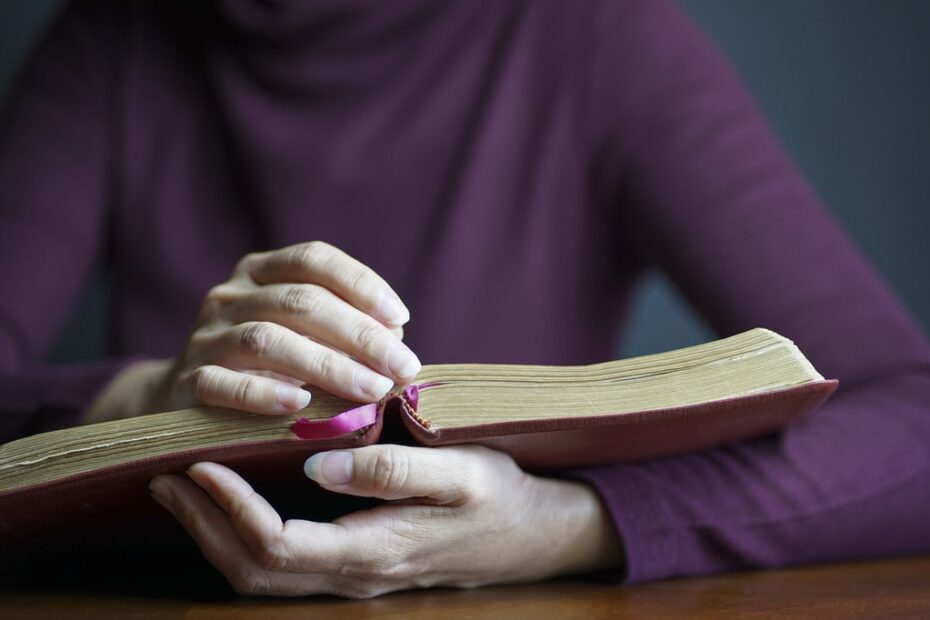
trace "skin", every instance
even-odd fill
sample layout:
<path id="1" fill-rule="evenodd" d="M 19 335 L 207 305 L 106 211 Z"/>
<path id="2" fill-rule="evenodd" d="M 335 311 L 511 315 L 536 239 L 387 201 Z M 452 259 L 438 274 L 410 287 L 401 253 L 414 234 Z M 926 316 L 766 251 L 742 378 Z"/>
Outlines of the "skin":
<path id="1" fill-rule="evenodd" d="M 185 476 L 160 476 L 151 481 L 152 496 L 181 522 L 208 558 L 239 594 L 293 596 L 322 593 L 361 599 L 399 590 L 443 586 L 470 588 L 489 584 L 538 581 L 558 576 L 618 569 L 620 551 L 617 538 L 594 492 L 583 484 L 533 477 L 520 470 L 507 455 L 478 446 L 433 449 L 380 445 L 328 453 L 312 458 L 307 472 L 327 489 L 346 494 L 378 497 L 394 501 L 323 524 L 295 519 L 283 522 L 274 509 L 234 472 L 216 463 L 198 463 Z"/>
<path id="2" fill-rule="evenodd" d="M 361 402 L 376 402 L 396 383 L 410 382 L 420 370 L 420 360 L 402 343 L 402 325 L 410 319 L 409 311 L 389 285 L 371 269 L 329 244 L 315 241 L 268 252 L 249 254 L 240 261 L 229 280 L 209 290 L 183 352 L 175 360 L 159 360 L 131 366 L 110 384 L 85 415 L 84 422 L 95 422 L 205 404 L 228 407 L 263 414 L 290 414 L 305 407 L 312 396 L 302 386 L 309 383 L 339 396 Z"/>
<path id="3" fill-rule="evenodd" d="M 490 584 L 537 581 L 564 575 L 621 570 L 622 548 L 610 518 L 594 490 L 580 482 L 535 477 L 521 470 L 508 455 L 478 446 L 431 448 L 379 445 L 320 453 L 307 460 L 305 474 L 330 491 L 389 500 L 386 504 L 326 523 L 295 520 L 283 522 L 273 507 L 232 470 L 214 463 L 195 463 L 184 476 L 164 475 L 151 480 L 152 497 L 175 516 L 238 593 L 253 595 L 332 594 L 356 599 L 398 590 L 438 586 L 473 587 Z M 310 384 L 357 402 L 376 402 L 396 383 L 410 382 L 420 370 L 420 361 L 403 343 L 402 327 L 411 316 L 399 297 L 375 271 L 326 243 L 312 242 L 243 257 L 229 280 L 210 290 L 182 353 L 174 360 L 157 360 L 129 366 L 109 384 L 84 416 L 87 423 L 206 404 L 272 415 L 290 414 L 306 406 L 312 396 L 303 386 Z"/>

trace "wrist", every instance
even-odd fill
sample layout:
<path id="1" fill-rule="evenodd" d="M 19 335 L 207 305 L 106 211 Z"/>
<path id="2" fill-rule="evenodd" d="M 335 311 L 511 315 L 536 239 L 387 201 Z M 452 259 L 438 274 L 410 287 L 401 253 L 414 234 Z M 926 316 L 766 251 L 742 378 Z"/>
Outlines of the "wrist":
<path id="1" fill-rule="evenodd" d="M 554 562 L 555 570 L 553 576 L 579 575 L 606 572 L 617 572 L 622 569 L 624 561 L 623 546 L 609 513 L 595 490 L 583 482 L 551 479 L 539 479 L 550 487 L 551 506 L 552 514 L 559 514 L 561 535 L 554 545 L 557 556 Z"/>
<path id="2" fill-rule="evenodd" d="M 153 395 L 161 384 L 170 366 L 170 360 L 151 360 L 130 365 L 114 376 L 84 413 L 80 424 L 86 424 L 132 417 L 154 412 L 150 406 Z"/>

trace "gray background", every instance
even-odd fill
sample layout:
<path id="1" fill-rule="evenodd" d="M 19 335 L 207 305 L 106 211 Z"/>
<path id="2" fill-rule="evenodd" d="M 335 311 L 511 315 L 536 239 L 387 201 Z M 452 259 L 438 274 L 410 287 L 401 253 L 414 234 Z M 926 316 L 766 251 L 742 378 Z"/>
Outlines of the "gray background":
<path id="1" fill-rule="evenodd" d="M 720 45 L 743 76 L 786 146 L 832 212 L 924 325 L 930 329 L 930 284 L 926 273 L 930 263 L 930 155 L 930 0 L 680 0 L 681 4 Z M 618 345 L 623 355 L 642 354 L 704 341 L 713 336 L 703 322 L 688 308 L 660 274 L 653 275 L 642 290 L 627 337 Z M 17 66 L 60 0 L 0 0 L 0 94 L 5 93 Z M 101 354 L 105 321 L 105 285 L 98 276 L 52 356 L 56 360 L 72 360 Z"/>

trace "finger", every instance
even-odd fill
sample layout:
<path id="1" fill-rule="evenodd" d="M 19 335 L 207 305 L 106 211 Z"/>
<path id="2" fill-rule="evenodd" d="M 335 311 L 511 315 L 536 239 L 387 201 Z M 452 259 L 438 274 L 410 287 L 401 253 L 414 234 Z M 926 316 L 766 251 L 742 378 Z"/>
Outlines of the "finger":
<path id="1" fill-rule="evenodd" d="M 335 588 L 327 576 L 279 573 L 265 569 L 255 560 L 249 548 L 237 534 L 228 517 L 203 491 L 189 481 L 177 476 L 158 476 L 150 484 L 153 498 L 173 515 L 195 541 L 208 561 L 221 573 L 238 593 L 250 595 L 299 595 L 323 593 L 332 593 Z"/>
<path id="2" fill-rule="evenodd" d="M 189 389 L 197 400 L 205 405 L 231 408 L 255 413 L 275 415 L 292 413 L 306 407 L 312 397 L 309 392 L 296 386 L 270 378 L 236 371 L 216 365 L 205 365 L 196 368 L 188 377 Z"/>
<path id="3" fill-rule="evenodd" d="M 395 385 L 390 378 L 380 375 L 364 365 L 328 347 L 302 336 L 283 326 L 269 322 L 246 322 L 228 329 L 196 337 L 198 351 L 197 358 L 203 362 L 231 368 L 268 371 L 298 379 L 303 383 L 310 383 L 338 396 L 356 401 L 371 402 L 379 400 Z"/>
<path id="4" fill-rule="evenodd" d="M 234 323 L 261 321 L 278 324 L 330 346 L 364 363 L 382 375 L 403 383 L 412 380 L 421 369 L 421 364 L 412 351 L 385 326 L 352 306 L 328 290 L 315 285 L 297 284 L 263 286 L 243 296 L 225 310 L 225 316 Z"/>
<path id="5" fill-rule="evenodd" d="M 350 534 L 342 526 L 331 523 L 320 523 L 292 519 L 283 524 L 280 517 L 267 501 L 255 492 L 247 482 L 230 469 L 214 463 L 197 463 L 188 470 L 188 474 L 214 501 L 226 514 L 233 529 L 246 545 L 260 566 L 270 571 L 331 573 L 339 574 L 346 567 L 370 560 L 372 542 L 379 536 L 369 531 Z"/>
<path id="6" fill-rule="evenodd" d="M 249 580 L 255 582 L 266 578 L 258 569 L 251 557 L 248 549 L 232 528 L 225 514 L 201 491 L 189 482 L 177 476 L 164 475 L 155 478 L 149 483 L 153 498 L 173 515 L 198 544 L 208 561 L 232 583 L 245 580 L 245 574 L 249 574 Z"/>
<path id="7" fill-rule="evenodd" d="M 438 505 L 456 505 L 468 499 L 475 484 L 472 469 L 481 466 L 477 459 L 462 458 L 462 451 L 412 447 L 384 444 L 349 450 L 339 450 L 319 453 L 309 458 L 304 465 L 305 474 L 327 489 L 345 494 L 394 500 L 410 498 L 428 498 Z"/>
<path id="8" fill-rule="evenodd" d="M 313 241 L 254 256 L 242 266 L 257 284 L 286 283 L 310 283 L 317 284 L 332 291 L 360 310 L 391 326 L 400 326 L 409 321 L 410 313 L 393 289 L 372 269 L 333 246 L 319 241 Z"/>

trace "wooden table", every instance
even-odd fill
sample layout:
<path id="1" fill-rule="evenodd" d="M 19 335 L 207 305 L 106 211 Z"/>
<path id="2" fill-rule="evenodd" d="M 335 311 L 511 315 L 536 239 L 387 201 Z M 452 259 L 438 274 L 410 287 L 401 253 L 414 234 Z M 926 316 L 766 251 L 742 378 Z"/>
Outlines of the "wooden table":
<path id="1" fill-rule="evenodd" d="M 0 618 L 64 618 L 71 619 L 148 618 L 186 620 L 237 619 L 376 618 L 448 619 L 495 618 L 530 618 L 537 620 L 564 618 L 658 619 L 665 618 L 788 618 L 930 618 L 930 557 L 764 571 L 651 583 L 626 587 L 576 582 L 559 582 L 526 586 L 498 587 L 470 591 L 438 590 L 401 593 L 363 601 L 348 601 L 329 598 L 287 599 L 185 600 L 95 594 L 0 591 Z"/>

